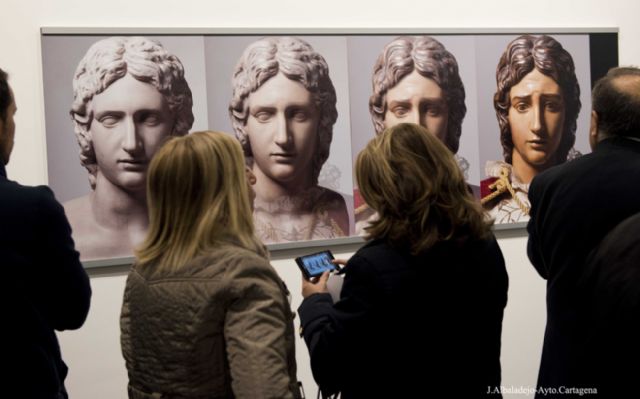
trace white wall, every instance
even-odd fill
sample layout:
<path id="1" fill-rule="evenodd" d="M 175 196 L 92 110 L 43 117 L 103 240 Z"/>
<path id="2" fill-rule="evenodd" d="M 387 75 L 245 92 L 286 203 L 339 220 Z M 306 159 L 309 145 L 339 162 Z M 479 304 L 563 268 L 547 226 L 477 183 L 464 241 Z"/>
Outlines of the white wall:
<path id="1" fill-rule="evenodd" d="M 44 117 L 39 27 L 44 26 L 85 27 L 344 27 L 376 28 L 381 27 L 453 28 L 542 27 L 620 27 L 620 64 L 640 64 L 640 49 L 637 45 L 640 29 L 637 18 L 640 13 L 640 2 L 633 0 L 610 0 L 605 3 L 598 0 L 542 0 L 517 5 L 512 1 L 486 0 L 479 3 L 474 0 L 451 0 L 443 2 L 396 0 L 391 3 L 372 0 L 323 0 L 321 7 L 311 9 L 306 1 L 276 0 L 268 2 L 249 0 L 237 2 L 219 1 L 112 0 L 108 1 L 74 0 L 3 0 L 0 9 L 0 66 L 9 72 L 18 105 L 16 145 L 8 172 L 12 178 L 26 184 L 46 184 Z M 67 384 L 72 398 L 126 398 L 126 374 L 120 353 L 118 320 L 126 269 L 113 268 L 92 273 L 93 300 L 91 312 L 85 326 L 80 331 L 60 333 L 63 354 L 71 369 Z M 534 272 L 526 257 L 526 236 L 524 231 L 499 232 L 499 241 L 506 258 L 510 280 L 509 302 L 504 319 L 502 357 L 504 386 L 531 388 L 535 383 L 544 326 L 544 283 Z M 273 262 L 294 295 L 292 306 L 297 307 L 300 301 L 300 275 L 292 259 L 298 252 L 290 251 L 279 255 Z M 304 381 L 309 396 L 315 395 L 304 344 L 298 341 L 299 378 Z M 333 248 L 337 254 L 350 254 L 354 247 Z M 512 394 L 505 397 L 523 397 L 532 396 Z"/>

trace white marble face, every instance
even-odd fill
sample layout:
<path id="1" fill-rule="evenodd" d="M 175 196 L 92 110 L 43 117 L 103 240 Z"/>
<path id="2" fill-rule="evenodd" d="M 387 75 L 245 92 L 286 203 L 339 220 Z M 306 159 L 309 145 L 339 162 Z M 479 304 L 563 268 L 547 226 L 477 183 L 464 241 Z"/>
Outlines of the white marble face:
<path id="1" fill-rule="evenodd" d="M 280 73 L 267 81 L 257 90 L 248 97 L 249 116 L 245 127 L 253 155 L 254 164 L 253 171 L 256 175 L 258 183 L 266 179 L 281 185 L 304 188 L 310 186 L 312 181 L 312 164 L 317 145 L 318 133 L 319 113 L 310 93 L 301 83 L 294 81 Z"/>
<path id="2" fill-rule="evenodd" d="M 94 96 L 91 105 L 93 116 L 90 131 L 98 165 L 97 185 L 106 180 L 112 184 L 125 190 L 145 190 L 147 167 L 153 156 L 173 129 L 174 119 L 162 94 L 151 84 L 138 81 L 129 74 L 112 84 L 103 92 Z"/>

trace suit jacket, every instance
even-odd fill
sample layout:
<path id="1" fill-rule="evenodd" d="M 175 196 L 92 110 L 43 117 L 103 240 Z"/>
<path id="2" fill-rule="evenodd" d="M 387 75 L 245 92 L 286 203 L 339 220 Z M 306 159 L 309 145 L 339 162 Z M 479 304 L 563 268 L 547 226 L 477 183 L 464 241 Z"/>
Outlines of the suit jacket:
<path id="1" fill-rule="evenodd" d="M 637 376 L 640 375 L 640 301 L 640 212 L 626 219 L 610 232 L 587 260 L 584 275 L 579 284 L 579 290 L 585 292 L 588 320 L 586 332 L 586 346 L 590 351 L 584 353 L 580 363 L 585 371 L 585 377 L 598 391 L 598 398 L 622 398 L 638 396 Z"/>
<path id="2" fill-rule="evenodd" d="M 585 380 L 580 370 L 579 355 L 584 349 L 585 298 L 581 297 L 576 289 L 577 283 L 584 271 L 585 260 L 591 250 L 597 246 L 604 235 L 622 220 L 640 210 L 640 142 L 622 137 L 615 137 L 601 141 L 592 153 L 544 172 L 535 177 L 530 187 L 531 219 L 528 225 L 528 256 L 539 274 L 547 280 L 547 322 L 538 383 L 539 387 L 580 386 L 588 387 L 590 382 Z"/>
<path id="3" fill-rule="evenodd" d="M 380 397 L 403 398 L 450 397 L 454 389 L 458 397 L 473 398 L 499 395 L 500 378 L 500 345 L 503 310 L 506 304 L 508 280 L 502 254 L 495 239 L 485 241 L 443 242 L 415 257 L 406 249 L 390 247 L 385 241 L 374 240 L 359 250 L 347 263 L 340 301 L 334 305 L 329 294 L 314 294 L 305 299 L 299 309 L 303 337 L 309 349 L 314 378 L 325 394 L 341 391 L 343 399 Z"/>
<path id="4" fill-rule="evenodd" d="M 80 262 L 71 237 L 71 230 L 62 207 L 55 199 L 51 190 L 46 186 L 32 187 L 22 186 L 7 179 L 4 166 L 0 164 L 0 264 L 4 281 L 2 292 L 5 309 L 3 313 L 5 334 L 3 350 L 7 381 L 3 386 L 3 394 L 8 389 L 16 394 L 6 397 L 39 398 L 63 398 L 67 396 L 63 385 L 68 369 L 62 360 L 58 343 L 54 330 L 77 329 L 82 325 L 88 313 L 91 291 L 88 277 Z"/>

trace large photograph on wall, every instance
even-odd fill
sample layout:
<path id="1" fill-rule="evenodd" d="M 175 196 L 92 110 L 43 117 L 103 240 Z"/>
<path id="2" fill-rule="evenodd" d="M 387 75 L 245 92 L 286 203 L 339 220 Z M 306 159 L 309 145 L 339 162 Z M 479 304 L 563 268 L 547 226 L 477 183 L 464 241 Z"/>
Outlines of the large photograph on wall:
<path id="1" fill-rule="evenodd" d="M 69 33 L 61 29 L 43 28 L 42 53 L 49 184 L 65 208 L 82 261 L 89 261 L 130 257 L 145 235 L 148 223 L 145 187 L 147 165 L 166 137 L 204 130 L 222 131 L 236 137 L 242 144 L 248 164 L 256 176 L 254 214 L 257 235 L 272 248 L 290 244 L 298 246 L 345 242 L 362 234 L 376 213 L 361 198 L 352 174 L 356 156 L 377 133 L 399 122 L 421 123 L 454 153 L 472 191 L 500 227 L 521 227 L 528 219 L 528 184 L 537 173 L 590 152 L 588 141 L 591 84 L 617 63 L 617 32 L 613 29 L 552 32 L 463 32 L 457 33 L 382 31 L 207 31 L 202 33 L 149 30 Z"/>

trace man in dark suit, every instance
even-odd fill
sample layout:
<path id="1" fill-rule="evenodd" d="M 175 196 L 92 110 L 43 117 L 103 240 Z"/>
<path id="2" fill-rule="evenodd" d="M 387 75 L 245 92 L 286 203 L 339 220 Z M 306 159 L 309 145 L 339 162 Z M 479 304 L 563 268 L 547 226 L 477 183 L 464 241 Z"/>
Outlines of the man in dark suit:
<path id="1" fill-rule="evenodd" d="M 560 166 L 549 169 L 535 177 L 530 187 L 531 219 L 528 225 L 528 256 L 538 273 L 547 280 L 547 323 L 538 382 L 540 388 L 566 389 L 573 387 L 589 387 L 593 385 L 581 370 L 580 355 L 590 349 L 585 346 L 586 298 L 580 295 L 576 285 L 584 272 L 586 258 L 608 232 L 621 221 L 640 210 L 640 68 L 614 68 L 593 88 L 590 136 L 592 153 Z M 543 397 L 539 389 L 537 397 Z"/>
<path id="2" fill-rule="evenodd" d="M 4 364 L 2 396 L 14 398 L 67 398 L 64 382 L 68 369 L 62 360 L 59 345 L 54 330 L 77 329 L 83 324 L 88 313 L 91 293 L 89 279 L 83 268 L 71 237 L 71 230 L 62 207 L 55 199 L 51 190 L 47 186 L 29 187 L 20 185 L 7 179 L 5 167 L 9 160 L 14 141 L 15 129 L 14 116 L 16 109 L 15 98 L 7 80 L 7 74 L 0 68 L 0 265 L 4 282 L 2 289 L 4 310 L 3 315 L 3 360 Z"/>

